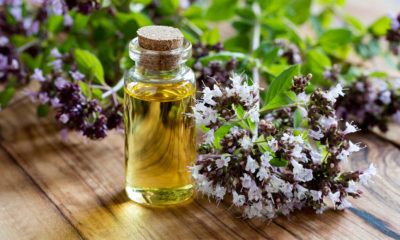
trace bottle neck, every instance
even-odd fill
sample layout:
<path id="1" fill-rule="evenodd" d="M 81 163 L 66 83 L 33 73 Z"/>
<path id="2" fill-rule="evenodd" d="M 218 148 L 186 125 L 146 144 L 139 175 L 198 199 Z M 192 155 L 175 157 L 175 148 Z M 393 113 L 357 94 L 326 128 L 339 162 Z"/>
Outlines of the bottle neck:
<path id="1" fill-rule="evenodd" d="M 140 64 L 135 65 L 135 73 L 138 74 L 144 78 L 151 79 L 171 79 L 176 77 L 181 74 L 184 68 L 185 64 L 179 64 L 175 66 L 177 67 L 170 69 L 172 70 L 155 70 L 147 67 Z"/>

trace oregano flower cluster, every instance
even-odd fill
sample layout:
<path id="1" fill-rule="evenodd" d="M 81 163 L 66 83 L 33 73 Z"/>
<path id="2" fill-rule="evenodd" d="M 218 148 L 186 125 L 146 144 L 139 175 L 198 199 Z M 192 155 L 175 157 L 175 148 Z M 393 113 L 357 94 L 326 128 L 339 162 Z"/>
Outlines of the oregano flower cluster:
<path id="1" fill-rule="evenodd" d="M 279 126 L 278 120 L 269 120 L 265 110 L 257 108 L 259 85 L 250 85 L 240 75 L 232 75 L 226 87 L 216 84 L 211 88 L 206 87 L 193 110 L 197 122 L 205 132 L 203 140 L 198 148 L 199 158 L 191 169 L 198 191 L 219 201 L 223 201 L 226 195 L 232 195 L 232 204 L 243 210 L 243 216 L 249 218 L 258 217 L 273 218 L 280 214 L 287 215 L 297 209 L 308 207 L 313 208 L 317 213 L 321 213 L 328 207 L 327 198 L 335 209 L 345 209 L 351 205 L 347 197 L 359 198 L 361 194 L 357 183 L 367 184 L 376 171 L 373 165 L 363 171 L 342 171 L 341 162 L 347 162 L 350 154 L 363 148 L 359 144 L 346 140 L 345 136 L 358 130 L 353 124 L 347 122 L 345 130 L 341 129 L 334 108 L 334 104 L 339 96 L 343 95 L 342 86 L 338 85 L 329 91 L 318 89 L 310 95 L 305 94 L 304 89 L 312 75 L 294 77 L 292 91 L 284 93 L 296 101 L 290 107 L 303 108 L 306 112 L 297 127 Z M 266 112 L 273 112 L 286 104 L 276 104 Z"/>
<path id="2" fill-rule="evenodd" d="M 360 128 L 365 129 L 371 128 L 375 126 L 379 127 L 380 130 L 384 132 L 388 130 L 388 122 L 393 121 L 398 124 L 400 124 L 400 79 L 395 79 L 390 82 L 382 79 L 370 77 L 365 75 L 361 75 L 353 82 L 347 86 L 348 91 L 347 95 L 339 99 L 335 106 L 339 118 L 350 121 L 354 121 Z"/>
<path id="3" fill-rule="evenodd" d="M 99 100 L 87 98 L 82 92 L 81 85 L 88 86 L 84 81 L 86 77 L 80 72 L 76 68 L 73 63 L 70 71 L 66 72 L 63 70 L 63 66 L 66 62 L 71 61 L 72 56 L 68 54 L 62 55 L 56 48 L 52 50 L 50 57 L 54 59 L 49 64 L 52 68 L 51 72 L 44 75 L 41 69 L 35 69 L 34 73 L 30 78 L 41 83 L 41 87 L 39 91 L 35 92 L 28 92 L 33 102 L 39 101 L 43 110 L 49 107 L 55 108 L 56 112 L 55 117 L 58 123 L 62 125 L 61 135 L 65 141 L 69 130 L 74 130 L 86 137 L 92 139 L 101 139 L 107 136 L 109 130 L 122 128 L 123 114 L 122 105 L 117 103 L 113 105 L 105 106 L 100 105 Z"/>
<path id="4" fill-rule="evenodd" d="M 389 43 L 391 51 L 396 55 L 400 55 L 400 13 L 396 15 L 392 14 L 389 14 L 389 17 L 391 21 L 390 28 L 387 32 L 386 34 L 386 38 Z"/>

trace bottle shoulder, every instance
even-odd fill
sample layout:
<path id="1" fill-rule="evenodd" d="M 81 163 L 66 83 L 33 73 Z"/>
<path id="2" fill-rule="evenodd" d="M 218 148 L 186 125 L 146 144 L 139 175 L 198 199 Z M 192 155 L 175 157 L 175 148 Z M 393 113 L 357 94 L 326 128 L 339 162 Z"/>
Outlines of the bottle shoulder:
<path id="1" fill-rule="evenodd" d="M 186 67 L 177 73 L 170 77 L 167 76 L 153 77 L 150 78 L 142 75 L 133 68 L 126 74 L 125 81 L 125 87 L 124 85 L 125 94 L 138 99 L 149 101 L 158 101 L 163 102 L 174 101 L 182 99 L 190 96 L 194 94 L 196 90 L 196 83 L 195 76 L 192 70 L 185 66 Z"/>

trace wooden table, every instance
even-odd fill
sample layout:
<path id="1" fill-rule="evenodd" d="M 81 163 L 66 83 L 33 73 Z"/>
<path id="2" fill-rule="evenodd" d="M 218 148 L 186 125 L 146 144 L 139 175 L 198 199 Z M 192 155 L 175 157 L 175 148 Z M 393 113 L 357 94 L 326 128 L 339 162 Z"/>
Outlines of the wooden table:
<path id="1" fill-rule="evenodd" d="M 71 136 L 68 144 L 61 141 L 54 119 L 50 117 L 38 120 L 35 108 L 26 97 L 19 96 L 9 107 L 0 112 L 1 137 L 0 142 L 0 239 L 171 239 L 342 239 L 400 239 L 400 150 L 399 145 L 394 144 L 372 133 L 363 133 L 351 136 L 352 141 L 361 141 L 369 147 L 353 155 L 348 167 L 354 169 L 365 169 L 371 162 L 377 166 L 379 177 L 372 186 L 361 188 L 364 192 L 362 199 L 351 200 L 353 207 L 343 212 L 328 210 L 321 216 L 307 210 L 293 213 L 290 218 L 280 217 L 272 221 L 242 220 L 238 211 L 223 202 L 216 206 L 214 202 L 200 196 L 194 197 L 190 203 L 181 206 L 164 208 L 146 208 L 129 201 L 124 192 L 123 135 L 114 133 L 102 141 L 90 141 L 86 144 L 78 137 Z M 393 6 L 392 10 L 397 11 L 400 7 L 395 0 L 378 1 L 374 0 L 365 0 L 361 6 L 359 0 L 349 0 L 347 10 L 358 12 L 361 19 L 369 22 L 386 12 L 387 6 Z M 399 130 L 386 135 L 395 142 L 399 139 Z"/>
<path id="2" fill-rule="evenodd" d="M 400 239 L 400 149 L 394 145 L 371 133 L 365 133 L 352 136 L 352 141 L 363 141 L 368 147 L 352 157 L 349 167 L 354 169 L 365 168 L 372 162 L 377 166 L 380 178 L 376 178 L 374 185 L 361 189 L 365 192 L 360 200 L 351 200 L 353 207 L 343 212 L 327 211 L 322 216 L 310 211 L 295 212 L 290 218 L 280 217 L 272 221 L 242 220 L 238 211 L 230 207 L 228 203 L 222 203 L 217 206 L 206 198 L 196 197 L 188 204 L 176 207 L 160 208 L 146 208 L 129 201 L 124 192 L 123 135 L 114 133 L 102 141 L 90 141 L 85 145 L 79 137 L 70 136 L 70 142 L 66 143 L 61 141 L 57 126 L 51 116 L 38 120 L 35 108 L 26 97 L 22 97 L 0 112 L 0 124 L 2 128 L 2 138 L 0 142 L 0 239 L 215 239 L 382 239 Z"/>

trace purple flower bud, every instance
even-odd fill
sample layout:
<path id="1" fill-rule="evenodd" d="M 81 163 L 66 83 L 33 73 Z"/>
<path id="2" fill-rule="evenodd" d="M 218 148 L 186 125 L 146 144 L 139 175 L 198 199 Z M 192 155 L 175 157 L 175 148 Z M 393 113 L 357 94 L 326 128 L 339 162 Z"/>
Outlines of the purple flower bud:
<path id="1" fill-rule="evenodd" d="M 35 103 L 36 101 L 36 99 L 38 95 L 38 93 L 34 91 L 27 91 L 26 94 L 27 95 L 30 97 L 31 102 Z"/>
<path id="2" fill-rule="evenodd" d="M 68 140 L 68 130 L 69 129 L 65 128 L 63 129 L 59 132 L 61 136 L 62 141 L 67 142 Z"/>
<path id="3" fill-rule="evenodd" d="M 7 45 L 9 43 L 9 39 L 7 37 L 3 36 L 1 36 L 0 39 L 0 47 Z"/>
<path id="4" fill-rule="evenodd" d="M 190 7 L 190 0 L 179 0 L 180 7 L 183 9 L 186 9 Z"/>
<path id="5" fill-rule="evenodd" d="M 57 78 L 57 79 L 54 84 L 56 87 L 57 88 L 61 90 L 62 89 L 68 84 L 68 81 L 67 81 L 61 77 Z"/>
<path id="6" fill-rule="evenodd" d="M 21 21 L 22 17 L 22 10 L 20 6 L 14 6 L 9 10 L 11 15 L 15 18 L 16 21 Z"/>
<path id="7" fill-rule="evenodd" d="M 57 58 L 61 58 L 62 56 L 60 52 L 59 52 L 57 48 L 53 48 L 50 53 L 50 56 Z"/>
<path id="8" fill-rule="evenodd" d="M 8 64 L 8 60 L 7 56 L 4 55 L 0 53 L 0 70 L 6 70 L 6 68 Z"/>
<path id="9" fill-rule="evenodd" d="M 28 17 L 23 19 L 23 23 L 22 24 L 24 29 L 27 30 L 31 27 L 32 23 L 32 18 Z"/>
<path id="10" fill-rule="evenodd" d="M 81 72 L 77 71 L 73 72 L 71 71 L 70 73 L 72 77 L 75 81 L 80 81 L 84 79 L 85 75 L 84 76 Z"/>
<path id="11" fill-rule="evenodd" d="M 61 0 L 51 0 L 52 5 L 52 9 L 55 15 L 61 15 L 63 12 L 63 5 Z"/>
<path id="12" fill-rule="evenodd" d="M 382 102 L 382 103 L 387 104 L 389 104 L 391 101 L 391 93 L 390 91 L 386 91 L 382 93 L 379 98 Z"/>
<path id="13" fill-rule="evenodd" d="M 355 86 L 356 86 L 357 89 L 361 91 L 365 91 L 364 84 L 363 82 L 357 82 Z"/>
<path id="14" fill-rule="evenodd" d="M 29 34 L 37 34 L 39 31 L 39 21 L 34 21 L 31 26 L 30 29 Z"/>
<path id="15" fill-rule="evenodd" d="M 400 110 L 396 110 L 398 111 L 392 116 L 393 121 L 397 123 L 398 124 L 400 124 Z"/>
<path id="16" fill-rule="evenodd" d="M 73 24 L 73 20 L 69 14 L 67 12 L 64 16 L 64 25 L 67 26 L 72 26 Z"/>
<path id="17" fill-rule="evenodd" d="M 59 117 L 59 121 L 64 124 L 66 124 L 69 120 L 69 119 L 68 115 L 64 113 L 65 114 L 63 114 Z"/>
<path id="18" fill-rule="evenodd" d="M 50 100 L 51 104 L 51 106 L 55 108 L 62 107 L 63 105 L 62 103 L 61 105 L 59 98 L 55 97 L 56 98 L 53 98 Z"/>
<path id="19" fill-rule="evenodd" d="M 389 11 L 388 16 L 391 20 L 391 28 L 393 31 L 397 31 L 400 27 L 400 23 L 398 17 L 394 14 L 392 13 L 394 12 L 390 12 Z"/>
<path id="20" fill-rule="evenodd" d="M 329 70 L 327 70 L 323 72 L 323 75 L 324 79 L 330 79 L 332 75 L 331 71 Z"/>
<path id="21" fill-rule="evenodd" d="M 11 69 L 15 70 L 19 68 L 19 64 L 17 60 L 18 59 L 12 59 L 11 65 Z"/>
<path id="22" fill-rule="evenodd" d="M 397 31 L 400 27 L 400 23 L 397 19 L 393 19 L 391 23 L 391 29 L 395 31 Z"/>
<path id="23" fill-rule="evenodd" d="M 44 82 L 46 80 L 43 75 L 42 70 L 41 70 L 37 68 L 34 70 L 34 74 L 32 74 L 31 78 L 34 80 L 41 82 Z"/>
<path id="24" fill-rule="evenodd" d="M 30 0 L 30 3 L 34 5 L 39 5 L 43 4 L 43 0 Z"/>
<path id="25" fill-rule="evenodd" d="M 51 66 L 53 66 L 53 68 L 56 72 L 57 71 L 62 69 L 62 61 L 61 59 L 58 59 L 54 60 L 55 61 L 49 63 L 48 65 Z"/>
<path id="26" fill-rule="evenodd" d="M 42 104 L 44 104 L 48 102 L 49 100 L 48 94 L 45 92 L 44 93 L 40 93 L 39 96 L 39 102 Z"/>

